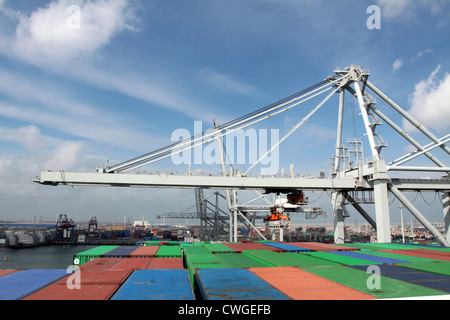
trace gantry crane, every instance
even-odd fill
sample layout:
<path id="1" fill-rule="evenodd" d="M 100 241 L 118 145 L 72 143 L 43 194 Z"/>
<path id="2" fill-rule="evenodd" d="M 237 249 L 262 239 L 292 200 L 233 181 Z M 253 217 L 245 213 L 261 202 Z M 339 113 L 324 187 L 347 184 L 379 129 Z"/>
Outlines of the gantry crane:
<path id="1" fill-rule="evenodd" d="M 97 172 L 85 173 L 58 171 L 44 172 L 32 181 L 45 185 L 100 186 L 184 188 L 220 189 L 225 190 L 229 213 L 230 233 L 230 241 L 237 241 L 237 216 L 245 218 L 237 202 L 237 190 L 251 190 L 255 192 L 292 194 L 308 191 L 332 191 L 335 237 L 335 243 L 344 243 L 344 231 L 345 205 L 351 204 L 377 231 L 377 242 L 391 242 L 388 192 L 395 196 L 442 245 L 449 246 L 450 234 L 450 169 L 449 165 L 450 147 L 446 146 L 450 139 L 450 134 L 440 139 L 373 84 L 369 80 L 370 72 L 359 66 L 352 66 L 347 68 L 335 70 L 333 75 L 310 87 L 286 98 L 239 118 L 219 126 L 216 122 L 213 128 L 201 134 L 141 156 L 115 165 L 98 168 Z M 339 94 L 336 146 L 333 157 L 331 174 L 329 178 L 310 179 L 302 177 L 255 177 L 247 174 L 259 163 L 311 117 L 335 94 Z M 269 150 L 243 172 L 231 168 L 227 170 L 222 138 L 227 135 L 282 113 L 321 95 L 327 95 L 312 110 Z M 195 176 L 189 172 L 185 175 L 141 174 L 131 173 L 137 169 L 169 157 L 173 154 L 183 152 L 210 143 L 216 143 L 220 156 L 222 176 Z M 346 148 L 343 143 L 344 103 L 346 92 L 357 100 L 371 155 L 371 159 L 344 166 Z M 403 193 L 409 191 L 432 192 L 440 192 L 442 200 L 445 229 L 445 235 L 441 234 L 408 199 Z M 390 162 L 382 158 L 381 151 L 388 146 L 377 131 L 382 121 L 415 147 L 415 151 Z M 394 111 L 413 126 L 426 138 L 431 141 L 428 145 L 423 146 L 386 115 L 377 108 L 373 95 L 379 97 Z M 354 191 L 371 193 L 373 197 L 375 221 L 352 195 Z M 442 174 L 437 178 L 399 178 L 391 176 L 394 171 L 404 172 L 431 172 Z M 420 156 L 426 156 L 434 166 L 404 166 L 403 164 Z M 431 153 L 437 148 L 441 149 L 446 162 Z"/>
<path id="2" fill-rule="evenodd" d="M 68 218 L 69 217 L 65 214 L 60 214 L 60 216 L 57 221 L 55 227 L 57 231 L 57 239 L 60 240 L 67 240 L 73 235 L 73 231 L 76 225 L 75 224 L 73 220 Z"/>

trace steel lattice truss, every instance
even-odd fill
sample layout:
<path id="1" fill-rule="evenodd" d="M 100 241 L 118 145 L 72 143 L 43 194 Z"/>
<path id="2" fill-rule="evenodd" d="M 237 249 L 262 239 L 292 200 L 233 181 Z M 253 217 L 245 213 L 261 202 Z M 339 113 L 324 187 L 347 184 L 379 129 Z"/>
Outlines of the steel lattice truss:
<path id="1" fill-rule="evenodd" d="M 230 241 L 236 241 L 238 215 L 245 220 L 237 201 L 236 190 L 251 190 L 264 200 L 257 190 L 267 193 L 284 193 L 319 190 L 332 192 L 332 199 L 335 222 L 335 243 L 344 242 L 344 205 L 351 204 L 377 231 L 377 242 L 391 242 L 388 192 L 392 193 L 444 246 L 449 246 L 450 232 L 450 148 L 446 145 L 450 140 L 450 135 L 441 138 L 437 137 L 406 111 L 368 80 L 370 73 L 357 65 L 341 70 L 335 70 L 334 75 L 316 84 L 289 97 L 246 115 L 193 137 L 119 164 L 102 168 L 92 173 L 83 173 L 59 171 L 55 172 L 44 172 L 32 181 L 46 185 L 143 187 L 224 189 L 230 216 Z M 336 146 L 331 177 L 319 179 L 311 179 L 299 177 L 249 177 L 248 172 L 319 110 L 334 94 L 339 94 Z M 227 169 L 223 148 L 222 138 L 229 134 L 258 123 L 295 107 L 320 95 L 326 96 L 271 149 L 243 172 Z M 169 157 L 175 153 L 181 153 L 208 143 L 216 143 L 221 157 L 222 176 L 192 176 L 189 171 L 187 175 L 136 174 L 132 171 Z M 344 118 L 344 102 L 346 93 L 357 99 L 371 154 L 371 160 L 358 163 L 349 168 L 345 162 L 347 150 L 342 141 L 342 130 Z M 442 198 L 443 212 L 446 234 L 442 235 L 403 194 L 408 191 L 440 192 Z M 415 151 L 388 163 L 381 157 L 381 152 L 387 145 L 376 131 L 382 120 L 403 138 L 415 147 Z M 430 143 L 424 147 L 377 108 L 373 94 L 381 99 L 393 110 L 417 129 Z M 353 191 L 371 192 L 375 210 L 374 221 L 352 196 Z M 413 172 L 436 172 L 442 174 L 440 178 L 433 179 L 407 178 L 392 178 L 389 173 L 394 171 Z M 427 157 L 432 162 L 432 166 L 404 166 L 405 163 L 420 156 Z M 444 159 L 439 159 L 431 153 L 438 148 L 443 150 Z"/>

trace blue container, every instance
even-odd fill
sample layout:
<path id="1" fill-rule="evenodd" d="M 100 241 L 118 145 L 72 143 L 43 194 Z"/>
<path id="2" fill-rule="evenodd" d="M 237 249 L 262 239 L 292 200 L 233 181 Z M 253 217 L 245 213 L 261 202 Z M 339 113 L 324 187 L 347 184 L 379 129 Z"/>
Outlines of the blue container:
<path id="1" fill-rule="evenodd" d="M 444 275 L 428 272 L 397 266 L 391 265 L 378 265 L 381 275 L 387 277 L 403 281 L 437 290 L 444 291 L 442 292 L 450 293 L 450 277 Z M 367 266 L 350 266 L 353 268 L 361 270 L 366 271 Z"/>
<path id="2" fill-rule="evenodd" d="M 67 276 L 67 270 L 63 269 L 54 269 L 52 270 L 24 270 L 13 273 L 0 278 L 0 300 L 19 300 Z"/>
<path id="3" fill-rule="evenodd" d="M 334 251 L 331 253 L 360 259 L 362 259 L 375 262 L 388 264 L 401 263 L 406 263 L 411 261 L 383 257 L 352 251 Z M 407 258 L 406 255 L 405 258 Z"/>
<path id="4" fill-rule="evenodd" d="M 189 276 L 187 270 L 179 269 L 147 269 L 145 270 L 136 270 L 125 282 L 111 299 L 112 300 L 195 300 L 193 290 L 191 286 Z"/>
<path id="5" fill-rule="evenodd" d="M 102 255 L 101 256 L 101 257 L 110 258 L 125 258 L 129 256 L 130 254 L 136 250 L 137 250 L 136 246 L 120 246 Z"/>
<path id="6" fill-rule="evenodd" d="M 123 237 L 126 238 L 130 238 L 131 236 L 131 230 L 127 229 L 124 229 L 123 232 Z"/>
<path id="7" fill-rule="evenodd" d="M 271 242 L 267 242 L 262 244 L 273 247 L 284 250 L 287 252 L 313 252 L 314 250 L 306 248 L 290 245 L 285 243 Z"/>
<path id="8" fill-rule="evenodd" d="M 204 300 L 290 300 L 290 298 L 257 276 L 247 269 L 205 269 L 197 270 L 195 275 L 196 283 Z"/>

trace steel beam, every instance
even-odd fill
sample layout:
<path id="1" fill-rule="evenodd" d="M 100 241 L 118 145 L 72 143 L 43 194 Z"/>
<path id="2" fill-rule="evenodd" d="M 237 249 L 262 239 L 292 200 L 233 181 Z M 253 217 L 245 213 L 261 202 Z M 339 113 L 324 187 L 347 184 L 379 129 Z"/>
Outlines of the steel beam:
<path id="1" fill-rule="evenodd" d="M 235 177 L 212 176 L 156 175 L 138 174 L 118 174 L 66 172 L 60 171 L 58 172 L 42 172 L 40 177 L 36 178 L 32 181 L 43 185 L 92 186 L 120 187 L 177 188 L 231 189 L 249 190 L 247 189 L 262 190 L 299 190 L 312 191 L 323 190 L 328 191 L 351 190 L 373 190 L 372 185 L 366 181 L 358 180 L 354 177 L 332 178 L 288 178 L 266 177 L 244 177 L 234 176 Z M 411 179 L 391 178 L 391 184 L 403 191 L 435 191 L 450 190 L 450 179 Z"/>
<path id="2" fill-rule="evenodd" d="M 88 173 L 66 172 L 60 171 L 58 172 L 42 172 L 41 177 L 34 180 L 35 182 L 47 185 L 94 186 L 138 187 L 190 188 L 219 189 L 252 189 L 256 190 L 275 189 L 281 190 L 285 189 L 294 190 L 321 190 L 352 189 L 357 187 L 353 178 L 340 179 L 296 178 L 256 177 L 226 176 L 200 176 L 168 175 L 125 174 Z M 365 187 L 371 187 L 367 183 Z"/>
<path id="3" fill-rule="evenodd" d="M 332 194 L 332 199 L 334 218 L 334 243 L 339 244 L 344 244 L 345 242 L 344 220 L 345 220 L 343 212 L 343 204 L 344 198 L 342 192 L 336 192 Z"/>
<path id="4" fill-rule="evenodd" d="M 375 141 L 374 134 L 369 118 L 362 92 L 358 81 L 355 81 L 354 84 L 357 97 L 360 107 L 361 113 L 365 127 L 367 135 L 367 136 L 372 153 L 373 158 L 375 159 L 379 159 L 379 153 L 376 147 L 376 143 Z"/>
<path id="5" fill-rule="evenodd" d="M 390 223 L 389 206 L 387 187 L 387 183 L 381 180 L 375 180 L 374 183 L 374 190 L 375 208 L 377 232 L 377 242 L 382 243 L 390 243 L 391 241 Z"/>
<path id="6" fill-rule="evenodd" d="M 450 172 L 450 167 L 431 167 L 413 166 L 388 166 L 387 169 L 389 171 L 411 171 L 430 172 Z"/>
<path id="7" fill-rule="evenodd" d="M 343 121 L 345 94 L 345 90 L 341 87 L 339 103 L 338 120 L 337 132 L 336 147 L 336 155 L 334 167 L 333 169 L 335 174 L 341 170 L 342 147 L 342 135 Z"/>
<path id="8" fill-rule="evenodd" d="M 426 147 L 424 147 L 415 140 L 397 125 L 386 116 L 379 110 L 372 105 L 370 109 L 386 123 L 392 128 L 396 131 L 404 138 L 419 150 L 424 153 L 425 157 L 426 156 L 437 165 L 440 167 L 444 167 L 445 166 L 442 162 L 429 152 L 431 150 L 425 150 Z"/>
<path id="9" fill-rule="evenodd" d="M 348 193 L 344 193 L 344 196 L 351 205 L 357 210 L 372 227 L 376 230 L 377 228 L 376 222 L 370 217 L 367 213 Z"/>
<path id="10" fill-rule="evenodd" d="M 448 247 L 449 244 L 442 234 L 426 219 L 402 193 L 393 185 L 389 185 L 389 189 L 405 207 L 406 207 L 427 230 L 431 232 L 436 239 L 443 245 Z"/>
<path id="11" fill-rule="evenodd" d="M 416 120 L 407 112 L 385 94 L 369 81 L 366 81 L 367 86 L 376 94 L 395 110 L 399 113 L 414 126 L 426 136 L 436 144 L 440 144 L 441 141 L 435 136 L 432 133 Z M 444 144 L 439 145 L 446 153 L 450 155 L 450 148 Z"/>
<path id="12" fill-rule="evenodd" d="M 443 192 L 441 193 L 442 205 L 443 205 L 444 221 L 445 231 L 447 242 L 450 243 L 450 192 Z"/>

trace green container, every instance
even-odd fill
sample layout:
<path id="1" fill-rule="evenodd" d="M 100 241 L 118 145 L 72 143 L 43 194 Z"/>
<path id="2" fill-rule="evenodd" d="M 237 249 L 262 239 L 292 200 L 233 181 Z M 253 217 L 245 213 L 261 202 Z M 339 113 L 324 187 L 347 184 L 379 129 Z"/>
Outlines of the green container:
<path id="1" fill-rule="evenodd" d="M 263 264 L 267 267 L 285 266 L 286 263 L 286 259 L 279 259 L 283 257 L 279 255 L 280 254 L 271 250 L 259 249 L 255 249 L 257 250 L 243 250 L 242 253 L 243 254 Z"/>
<path id="2" fill-rule="evenodd" d="M 337 263 L 341 265 L 370 265 L 383 264 L 381 263 L 367 260 L 336 254 L 329 252 L 306 252 L 302 254 L 304 254 L 308 255 L 325 260 Z"/>
<path id="3" fill-rule="evenodd" d="M 426 258 L 418 257 L 407 255 L 398 254 L 378 251 L 368 250 L 369 251 L 364 251 L 365 254 L 382 257 L 396 259 L 407 261 L 416 262 L 430 262 L 437 261 L 432 259 Z"/>
<path id="4" fill-rule="evenodd" d="M 441 261 L 439 262 L 430 262 L 404 263 L 400 263 L 398 264 L 399 266 L 417 270 L 435 273 L 450 276 L 450 262 L 446 261 Z"/>
<path id="5" fill-rule="evenodd" d="M 344 266 L 334 266 L 332 267 L 316 267 L 304 268 L 304 270 L 354 289 L 355 289 L 381 299 L 428 296 L 439 295 L 444 295 L 447 293 L 436 290 L 398 280 L 386 277 L 380 275 L 380 287 L 371 289 L 374 282 L 372 277 L 375 276 L 374 274 Z"/>
<path id="6" fill-rule="evenodd" d="M 300 268 L 308 267 L 321 266 L 335 266 L 339 265 L 339 263 L 327 260 L 322 259 L 315 257 L 302 253 L 286 252 L 288 253 L 280 253 L 281 256 L 287 256 L 291 258 L 294 262 L 293 266 L 296 266 Z"/>
<path id="7" fill-rule="evenodd" d="M 202 246 L 204 247 L 211 253 L 236 253 L 236 251 L 232 249 L 221 243 L 212 243 L 206 244 L 206 243 Z"/>
<path id="8" fill-rule="evenodd" d="M 95 258 L 101 257 L 102 255 L 119 247 L 120 246 L 100 246 L 82 252 L 74 255 L 73 259 L 73 263 L 76 267 L 77 266 L 81 265 Z"/>
<path id="9" fill-rule="evenodd" d="M 145 241 L 144 244 L 146 246 L 159 246 L 160 240 L 154 240 L 150 241 Z"/>
<path id="10" fill-rule="evenodd" d="M 229 268 L 229 266 L 223 262 L 220 258 L 215 255 L 211 254 L 189 254 L 186 259 L 186 263 L 192 284 L 194 284 L 194 277 L 196 269 L 203 269 L 224 268 Z"/>
<path id="11" fill-rule="evenodd" d="M 194 254 L 211 254 L 211 252 L 203 246 L 192 246 L 190 247 L 183 247 L 183 251 L 185 256 L 187 255 Z"/>
<path id="12" fill-rule="evenodd" d="M 226 264 L 231 268 L 240 268 L 267 267 L 267 265 L 260 262 L 255 259 L 253 259 L 250 257 L 240 253 L 233 254 L 223 253 L 219 253 L 215 255 L 218 257 Z"/>
<path id="13" fill-rule="evenodd" d="M 182 249 L 178 246 L 161 246 L 158 250 L 155 256 L 157 258 L 161 258 L 178 257 L 182 257 L 181 250 Z"/>

